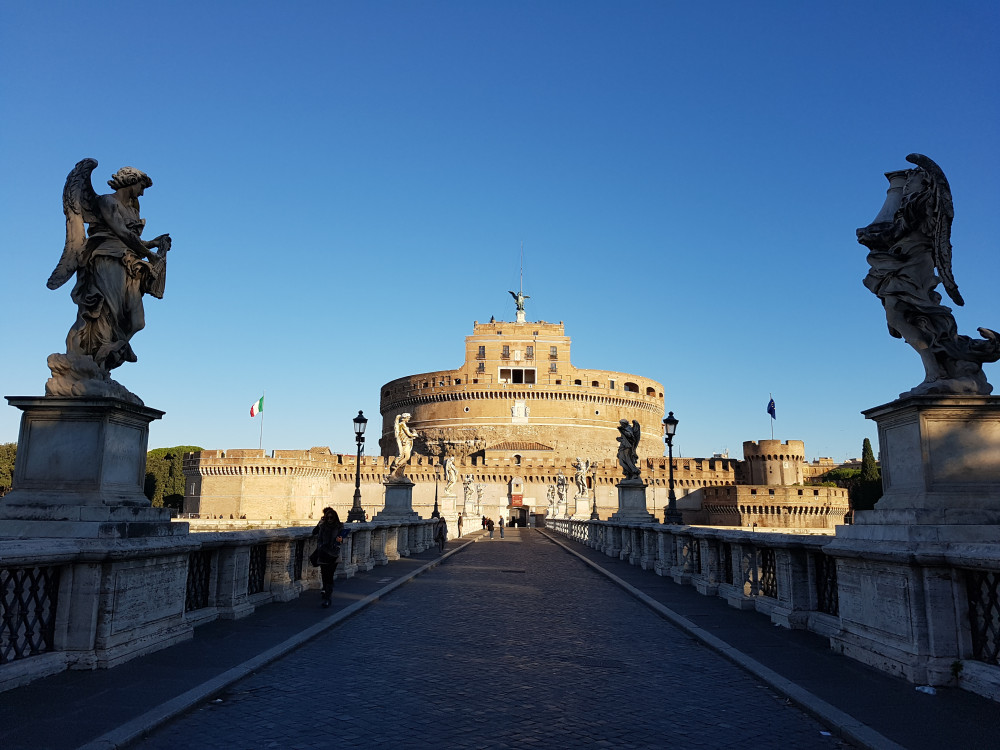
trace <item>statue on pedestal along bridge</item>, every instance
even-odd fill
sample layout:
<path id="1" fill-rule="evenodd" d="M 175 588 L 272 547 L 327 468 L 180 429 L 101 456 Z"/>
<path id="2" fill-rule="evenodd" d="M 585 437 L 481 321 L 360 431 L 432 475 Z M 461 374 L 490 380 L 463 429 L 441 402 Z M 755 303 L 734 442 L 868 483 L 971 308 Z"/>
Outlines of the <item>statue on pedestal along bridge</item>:
<path id="1" fill-rule="evenodd" d="M 453 457 L 450 456 L 445 459 L 444 469 L 446 485 L 444 491 L 446 495 L 453 494 L 454 487 L 458 479 L 458 473 L 455 465 L 455 461 Z"/>
<path id="2" fill-rule="evenodd" d="M 949 183 L 940 167 L 929 158 L 920 154 L 910 154 L 905 158 L 918 168 L 885 173 L 890 185 L 884 205 L 871 224 L 857 230 L 858 241 L 870 249 L 867 258 L 871 268 L 863 282 L 884 304 L 890 335 L 903 339 L 917 351 L 924 365 L 925 378 L 922 383 L 901 396 L 927 394 L 966 394 L 989 395 L 993 390 L 982 370 L 982 363 L 1000 360 L 1000 334 L 985 328 L 978 328 L 983 340 L 958 334 L 951 308 L 941 304 L 942 297 L 935 289 L 940 282 L 955 304 L 965 305 L 952 273 L 950 232 L 954 213 Z"/>
<path id="3" fill-rule="evenodd" d="M 66 240 L 62 255 L 46 286 L 58 289 L 75 274 L 76 280 L 70 296 L 78 308 L 77 318 L 67 337 L 65 355 L 53 354 L 47 360 L 53 375 L 46 385 L 46 394 L 53 396 L 111 396 L 138 403 L 142 402 L 109 377 L 110 371 L 124 363 L 138 360 L 130 344 L 132 336 L 144 327 L 143 295 L 148 294 L 162 299 L 165 283 L 167 253 L 172 245 L 168 233 L 145 242 L 141 237 L 146 221 L 140 217 L 139 198 L 153 182 L 145 173 L 132 167 L 123 167 L 107 182 L 116 192 L 98 196 L 91 185 L 91 174 L 98 164 L 95 159 L 83 159 L 68 175 L 63 194 L 63 205 L 66 218 Z"/>
<path id="4" fill-rule="evenodd" d="M 639 478 L 641 473 L 638 463 L 637 447 L 640 441 L 641 432 L 639 423 L 634 419 L 630 425 L 627 419 L 621 419 L 618 428 L 620 435 L 616 440 L 619 444 L 617 456 L 626 480 Z"/>
<path id="5" fill-rule="evenodd" d="M 396 416 L 394 422 L 394 432 L 397 445 L 397 455 L 392 462 L 390 478 L 399 480 L 404 479 L 404 469 L 411 456 L 414 440 L 418 435 L 408 424 L 411 414 L 403 413 Z"/>
<path id="6" fill-rule="evenodd" d="M 577 488 L 575 499 L 587 496 L 588 492 L 586 481 L 587 474 L 593 465 L 593 462 L 577 457 L 576 462 L 571 465 L 576 469 L 575 476 L 575 481 Z"/>

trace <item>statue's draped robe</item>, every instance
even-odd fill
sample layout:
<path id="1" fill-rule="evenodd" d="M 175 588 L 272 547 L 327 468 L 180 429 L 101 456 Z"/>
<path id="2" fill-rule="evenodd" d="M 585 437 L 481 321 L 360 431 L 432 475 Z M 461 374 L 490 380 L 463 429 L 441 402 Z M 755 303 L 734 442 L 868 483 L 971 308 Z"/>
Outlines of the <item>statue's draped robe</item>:
<path id="1" fill-rule="evenodd" d="M 98 220 L 88 227 L 88 238 L 71 297 L 78 306 L 78 317 L 67 338 L 67 352 L 90 355 L 100 365 L 109 371 L 126 362 L 136 362 L 136 357 L 130 345 L 130 338 L 144 327 L 143 295 L 147 293 L 162 299 L 165 280 L 165 254 L 152 263 L 140 257 L 134 248 L 142 246 L 140 236 L 144 224 L 135 209 L 122 204 L 112 195 L 102 195 L 97 198 Z"/>

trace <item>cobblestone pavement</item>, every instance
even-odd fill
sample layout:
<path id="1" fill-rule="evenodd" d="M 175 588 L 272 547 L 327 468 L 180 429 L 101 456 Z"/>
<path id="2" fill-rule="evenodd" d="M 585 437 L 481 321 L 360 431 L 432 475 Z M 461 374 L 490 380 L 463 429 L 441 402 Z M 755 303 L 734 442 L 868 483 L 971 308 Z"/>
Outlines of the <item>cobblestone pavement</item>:
<path id="1" fill-rule="evenodd" d="M 823 726 L 728 661 L 698 643 L 533 530 L 510 529 L 505 540 L 481 540 L 354 617 L 135 745 L 144 750 L 209 747 L 306 749 L 310 748 L 388 746 L 402 748 L 662 748 L 678 742 L 686 748 L 846 748 Z"/>

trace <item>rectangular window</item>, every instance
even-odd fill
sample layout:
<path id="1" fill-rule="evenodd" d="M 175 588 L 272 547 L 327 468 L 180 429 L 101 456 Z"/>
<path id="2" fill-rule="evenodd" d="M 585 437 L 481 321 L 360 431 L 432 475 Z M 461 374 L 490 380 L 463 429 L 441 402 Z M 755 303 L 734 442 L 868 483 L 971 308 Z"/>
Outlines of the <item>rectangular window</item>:
<path id="1" fill-rule="evenodd" d="M 557 359 L 558 357 L 558 350 L 556 346 L 551 346 L 550 349 L 550 359 Z"/>
<path id="2" fill-rule="evenodd" d="M 480 373 L 484 373 L 485 371 L 485 363 L 483 362 L 479 362 L 477 368 L 477 372 Z"/>
<path id="3" fill-rule="evenodd" d="M 526 359 L 534 359 L 534 347 L 530 345 L 526 347 Z"/>
<path id="4" fill-rule="evenodd" d="M 550 365 L 549 371 L 550 373 L 554 373 L 558 372 L 558 366 L 556 362 L 551 362 Z"/>
<path id="5" fill-rule="evenodd" d="M 478 348 L 477 359 L 485 359 L 486 354 L 485 351 L 486 346 L 479 346 Z"/>
<path id="6" fill-rule="evenodd" d="M 615 389 L 615 382 L 614 380 L 610 380 L 609 383 L 609 388 L 611 389 Z"/>
<path id="7" fill-rule="evenodd" d="M 504 383 L 511 383 L 511 369 L 507 368 L 504 368 L 499 370 L 499 382 Z"/>
<path id="8" fill-rule="evenodd" d="M 510 359 L 510 349 L 509 345 L 502 345 L 502 352 L 501 357 L 504 359 Z"/>

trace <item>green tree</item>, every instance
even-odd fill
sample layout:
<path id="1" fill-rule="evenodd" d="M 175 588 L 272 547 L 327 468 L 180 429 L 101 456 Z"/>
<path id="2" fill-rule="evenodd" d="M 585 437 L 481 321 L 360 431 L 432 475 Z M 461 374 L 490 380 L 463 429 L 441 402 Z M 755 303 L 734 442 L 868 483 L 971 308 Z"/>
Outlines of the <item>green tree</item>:
<path id="1" fill-rule="evenodd" d="M 866 437 L 863 442 L 862 457 L 862 465 L 855 490 L 851 497 L 854 510 L 871 510 L 881 497 L 883 491 L 879 467 L 875 459 L 870 440 Z"/>
<path id="2" fill-rule="evenodd" d="M 16 443 L 0 443 L 0 498 L 11 490 L 16 456 Z"/>
<path id="3" fill-rule="evenodd" d="M 185 453 L 203 450 L 196 446 L 174 446 L 176 447 L 153 449 L 147 453 L 147 460 L 144 493 L 154 507 L 169 507 L 181 510 L 185 488 L 183 472 L 183 458 Z"/>

